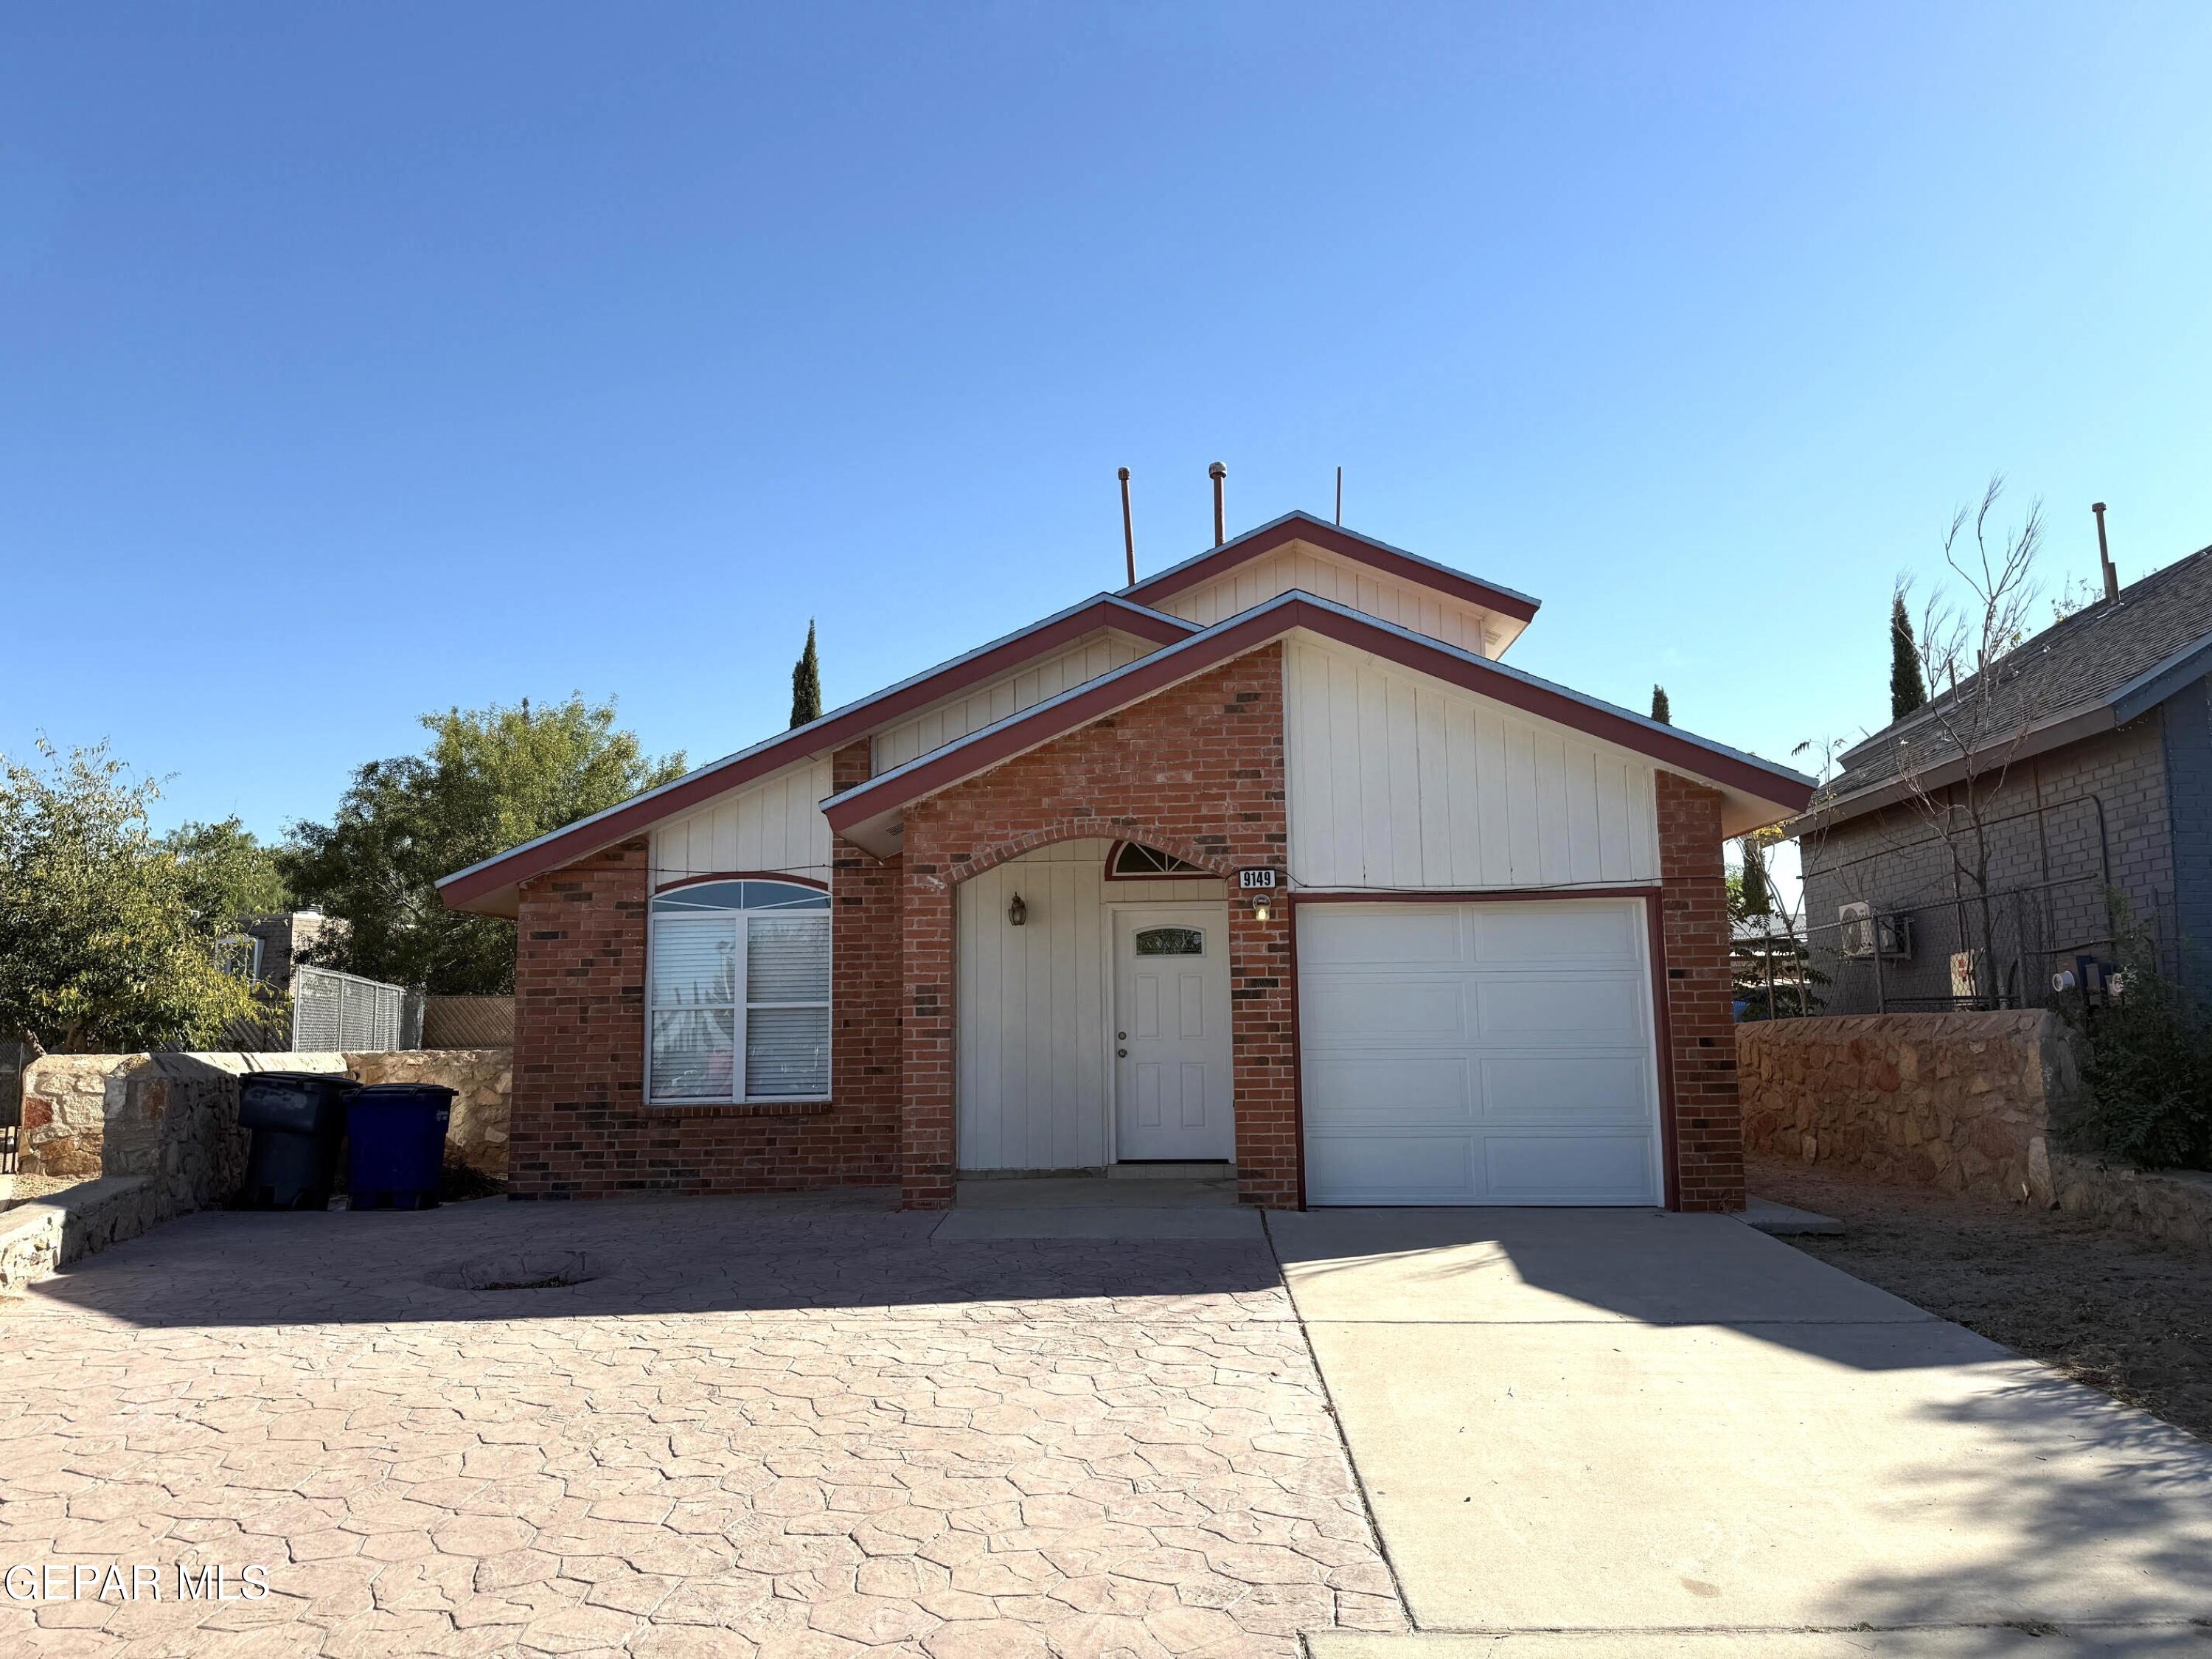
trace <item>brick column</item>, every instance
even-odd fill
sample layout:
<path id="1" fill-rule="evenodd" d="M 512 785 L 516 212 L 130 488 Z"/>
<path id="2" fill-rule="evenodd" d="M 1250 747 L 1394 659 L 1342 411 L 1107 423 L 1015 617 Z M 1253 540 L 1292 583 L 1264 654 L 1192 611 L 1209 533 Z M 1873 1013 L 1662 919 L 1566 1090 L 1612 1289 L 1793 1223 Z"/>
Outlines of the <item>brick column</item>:
<path id="1" fill-rule="evenodd" d="M 851 1147 L 842 1160 L 848 1179 L 867 1176 L 887 1181 L 897 1178 L 901 1073 L 898 988 L 901 976 L 900 860 L 879 861 L 842 838 L 833 836 L 831 851 L 832 940 L 832 1090 L 841 1119 L 852 1123 Z M 833 793 L 854 787 L 871 776 L 872 743 L 864 737 L 832 755 Z"/>
<path id="2" fill-rule="evenodd" d="M 956 1187 L 953 949 L 955 884 L 945 878 L 934 854 L 908 845 L 901 892 L 902 979 L 901 1016 L 902 1104 L 900 1139 L 901 1201 L 908 1208 L 943 1208 L 952 1203 Z"/>
<path id="3" fill-rule="evenodd" d="M 645 1066 L 645 997 L 648 842 L 640 836 L 522 884 L 518 908 L 515 1031 L 509 1154 L 509 1191 L 518 1197 L 568 1197 L 605 1189 L 611 1142 L 642 1107 Z"/>
<path id="4" fill-rule="evenodd" d="M 1270 896 L 1272 919 L 1261 923 L 1252 915 L 1252 895 L 1229 890 L 1229 905 L 1236 1158 L 1240 1201 L 1271 1209 L 1299 1208 L 1302 1155 L 1298 1123 L 1295 987 L 1291 958 L 1291 908 L 1287 901 L 1287 868 L 1278 863 L 1279 890 Z"/>
<path id="5" fill-rule="evenodd" d="M 1665 1059 L 1671 1069 L 1677 1208 L 1686 1211 L 1739 1211 L 1744 1206 L 1744 1181 L 1720 793 L 1660 769 L 1656 779 L 1662 894 L 1661 902 L 1668 1050 Z"/>

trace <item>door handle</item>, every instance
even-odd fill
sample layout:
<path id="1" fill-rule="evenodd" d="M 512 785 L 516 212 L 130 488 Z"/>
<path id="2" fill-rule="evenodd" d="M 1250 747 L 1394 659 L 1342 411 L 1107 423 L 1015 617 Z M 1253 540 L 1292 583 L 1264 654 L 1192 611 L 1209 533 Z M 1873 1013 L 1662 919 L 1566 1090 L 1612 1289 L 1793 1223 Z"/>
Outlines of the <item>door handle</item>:
<path id="1" fill-rule="evenodd" d="M 1117 1057 L 1126 1057 L 1127 1054 L 1126 1048 L 1117 1048 Z"/>

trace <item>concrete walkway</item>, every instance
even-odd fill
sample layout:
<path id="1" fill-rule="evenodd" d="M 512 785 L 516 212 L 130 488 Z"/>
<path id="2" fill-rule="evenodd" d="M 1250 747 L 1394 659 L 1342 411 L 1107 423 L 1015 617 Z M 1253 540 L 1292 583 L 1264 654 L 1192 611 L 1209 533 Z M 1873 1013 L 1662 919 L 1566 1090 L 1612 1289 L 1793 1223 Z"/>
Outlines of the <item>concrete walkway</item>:
<path id="1" fill-rule="evenodd" d="M 1972 1655 L 2212 1652 L 2212 1447 L 1724 1218 L 1595 1211 L 1344 1211 L 1270 1217 L 1270 1231 L 1419 1635 L 1373 1642 L 1315 1634 L 1316 1659 L 1551 1659 L 1553 1655 Z"/>

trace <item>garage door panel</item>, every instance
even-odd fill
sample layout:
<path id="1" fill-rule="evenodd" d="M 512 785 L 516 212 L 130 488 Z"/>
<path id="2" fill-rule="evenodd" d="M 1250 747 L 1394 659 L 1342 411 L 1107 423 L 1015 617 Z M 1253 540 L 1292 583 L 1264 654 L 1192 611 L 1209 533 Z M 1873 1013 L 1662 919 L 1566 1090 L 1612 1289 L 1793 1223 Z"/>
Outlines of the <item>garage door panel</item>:
<path id="1" fill-rule="evenodd" d="M 1467 1056 L 1362 1055 L 1316 1060 L 1305 1069 L 1304 1109 L 1307 1122 L 1319 1129 L 1351 1126 L 1474 1124 L 1479 1115 L 1474 1065 Z"/>
<path id="2" fill-rule="evenodd" d="M 1452 905 L 1392 907 L 1388 915 L 1379 915 L 1363 905 L 1334 905 L 1309 913 L 1301 922 L 1299 945 L 1302 961 L 1314 966 L 1344 965 L 1406 966 L 1419 963 L 1459 964 L 1468 957 L 1462 908 Z"/>
<path id="3" fill-rule="evenodd" d="M 1479 1062 L 1483 1121 L 1500 1125 L 1591 1125 L 1625 1127 L 1645 1133 L 1651 1121 L 1648 1055 L 1634 1053 L 1484 1056 Z"/>
<path id="4" fill-rule="evenodd" d="M 1300 1038 L 1309 1202 L 1322 1204 L 1641 1205 L 1659 1200 L 1657 1097 L 1643 906 L 1638 901 L 1574 899 L 1516 902 L 1302 904 L 1298 912 Z"/>
<path id="5" fill-rule="evenodd" d="M 1462 981 L 1455 977 L 1377 976 L 1333 975 L 1309 980 L 1304 999 L 1302 1030 L 1321 1042 L 1340 1042 L 1349 1044 L 1431 1043 L 1464 1041 L 1471 1025 Z"/>
<path id="6" fill-rule="evenodd" d="M 1628 1132 L 1613 1133 L 1490 1134 L 1483 1138 L 1486 1197 L 1489 1202 L 1502 1204 L 1632 1204 L 1653 1201 L 1656 1188 L 1649 1135 Z"/>
<path id="7" fill-rule="evenodd" d="M 1468 1204 L 1480 1199 L 1475 1146 L 1472 1137 L 1364 1133 L 1353 1136 L 1315 1135 L 1308 1142 L 1307 1192 L 1310 1202 L 1351 1205 Z"/>
<path id="8" fill-rule="evenodd" d="M 1641 960 L 1638 929 L 1640 919 L 1618 905 L 1577 905 L 1561 902 L 1534 902 L 1497 905 L 1474 909 L 1473 932 L 1475 961 L 1488 965 L 1526 963 L 1546 963 L 1570 961 L 1632 968 Z"/>
<path id="9" fill-rule="evenodd" d="M 1476 1035 L 1485 1042 L 1640 1042 L 1643 1035 L 1644 987 L 1628 976 L 1593 976 L 1498 977 L 1475 980 Z"/>

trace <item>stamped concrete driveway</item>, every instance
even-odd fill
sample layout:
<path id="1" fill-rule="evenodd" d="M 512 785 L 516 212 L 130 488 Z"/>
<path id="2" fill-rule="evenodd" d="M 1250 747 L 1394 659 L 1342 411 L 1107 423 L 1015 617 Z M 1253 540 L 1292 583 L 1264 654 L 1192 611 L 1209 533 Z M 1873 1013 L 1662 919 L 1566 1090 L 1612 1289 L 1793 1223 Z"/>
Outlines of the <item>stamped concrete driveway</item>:
<path id="1" fill-rule="evenodd" d="M 1269 1217 L 1271 1231 L 1419 1634 L 1391 1639 L 1316 1632 L 1315 1659 L 1614 1659 L 1614 1656 L 1973 1656 L 2212 1653 L 2212 1447 L 1724 1218 L 1595 1211 L 1360 1211 Z"/>
<path id="2" fill-rule="evenodd" d="M 0 1566 L 149 1567 L 157 1595 L 21 1596 L 0 1597 L 0 1653 L 386 1656 L 404 1654 L 927 1655 L 932 1659 L 1295 1655 L 1299 1632 L 1404 1627 L 1300 1330 L 1264 1241 L 931 1243 L 935 1220 L 850 1199 L 541 1206 L 484 1202 L 422 1215 L 194 1216 L 105 1255 L 0 1313 Z M 177 1564 L 268 1571 L 266 1598 L 179 1601 Z M 588 1273 L 569 1286 L 471 1291 L 441 1280 L 471 1261 L 500 1284 Z"/>

